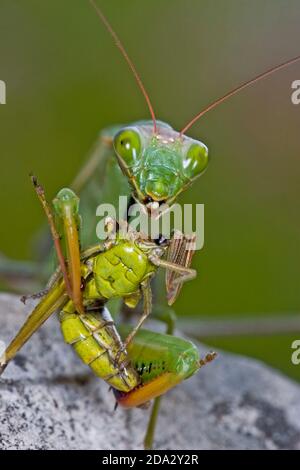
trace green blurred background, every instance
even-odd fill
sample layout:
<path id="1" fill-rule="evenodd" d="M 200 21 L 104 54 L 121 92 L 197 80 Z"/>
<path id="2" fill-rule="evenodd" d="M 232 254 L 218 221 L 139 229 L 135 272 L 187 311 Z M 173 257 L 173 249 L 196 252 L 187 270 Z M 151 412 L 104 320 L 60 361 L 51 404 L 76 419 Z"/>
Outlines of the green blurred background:
<path id="1" fill-rule="evenodd" d="M 300 63 L 278 73 L 238 95 L 209 114 L 190 130 L 190 135 L 204 141 L 210 149 L 211 161 L 208 171 L 184 197 L 183 202 L 205 203 L 205 248 L 196 255 L 195 267 L 200 271 L 197 280 L 185 286 L 176 305 L 177 314 L 210 317 L 239 318 L 253 316 L 296 314 L 300 309 L 300 220 L 299 216 L 300 148 L 300 107 L 291 104 L 291 82 L 300 78 Z M 37 174 L 51 196 L 73 178 L 101 128 L 111 124 L 148 118 L 147 107 L 123 59 L 86 0 L 0 0 L 0 79 L 7 83 L 7 104 L 0 107 L 0 141 L 1 145 L 0 198 L 1 218 L 0 251 L 14 258 L 30 258 L 30 239 L 45 220 L 30 184 L 28 176 L 30 170 Z M 180 128 L 200 109 L 238 84 L 300 53 L 300 0 L 98 0 L 101 6 L 123 40 L 145 83 L 160 119 L 168 121 L 174 128 Z M 291 341 L 300 337 L 300 327 L 294 334 L 267 336 L 210 337 L 206 340 L 211 344 L 259 358 L 300 380 L 300 366 L 291 365 Z"/>

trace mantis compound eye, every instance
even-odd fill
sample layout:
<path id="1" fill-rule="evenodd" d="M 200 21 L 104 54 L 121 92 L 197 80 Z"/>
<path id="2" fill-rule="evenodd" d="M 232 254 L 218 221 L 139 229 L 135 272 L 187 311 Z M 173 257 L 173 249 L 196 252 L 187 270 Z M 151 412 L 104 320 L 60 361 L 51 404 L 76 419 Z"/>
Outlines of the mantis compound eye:
<path id="1" fill-rule="evenodd" d="M 114 139 L 114 147 L 117 154 L 126 168 L 133 166 L 136 162 L 139 156 L 141 149 L 141 141 L 140 136 L 138 132 L 132 129 L 124 129 L 119 132 Z"/>
<path id="2" fill-rule="evenodd" d="M 191 145 L 191 146 L 188 150 L 183 162 L 184 173 L 188 178 L 193 179 L 201 174 L 206 169 L 208 162 L 208 149 L 205 144 L 198 142 L 200 143 L 195 143 Z"/>

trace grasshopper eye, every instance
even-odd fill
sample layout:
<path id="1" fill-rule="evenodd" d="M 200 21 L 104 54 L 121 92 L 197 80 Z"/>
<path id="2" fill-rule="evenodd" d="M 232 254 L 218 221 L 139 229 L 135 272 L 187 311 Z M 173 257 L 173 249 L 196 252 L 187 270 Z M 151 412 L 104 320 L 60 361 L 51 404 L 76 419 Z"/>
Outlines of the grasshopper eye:
<path id="1" fill-rule="evenodd" d="M 196 177 L 202 173 L 206 169 L 208 162 L 208 148 L 202 143 L 193 143 L 187 152 L 186 156 L 183 162 L 183 166 L 185 174 L 188 178 L 192 179 Z"/>
<path id="2" fill-rule="evenodd" d="M 139 134 L 134 130 L 130 129 L 126 129 L 119 132 L 116 136 L 114 140 L 114 147 L 117 154 L 123 161 L 126 167 L 130 167 L 134 165 L 140 153 L 141 149 L 141 142 Z"/>

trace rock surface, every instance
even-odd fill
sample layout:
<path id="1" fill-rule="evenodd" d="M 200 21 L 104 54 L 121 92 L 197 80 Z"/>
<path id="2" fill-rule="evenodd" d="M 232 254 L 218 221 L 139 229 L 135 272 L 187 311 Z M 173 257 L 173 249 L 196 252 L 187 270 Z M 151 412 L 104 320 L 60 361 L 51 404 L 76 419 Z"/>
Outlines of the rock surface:
<path id="1" fill-rule="evenodd" d="M 51 318 L 21 351 L 14 362 L 10 364 L 0 380 L 0 449 L 142 449 L 142 442 L 149 412 L 141 409 L 113 411 L 114 400 L 105 383 L 94 377 L 88 368 L 81 363 L 70 347 L 63 342 L 56 318 Z M 259 362 L 221 352 L 215 362 L 200 370 L 198 374 L 173 390 L 163 402 L 156 435 L 155 448 L 166 449 L 300 449 L 300 386 Z M 17 330 L 24 320 L 29 308 L 22 305 L 17 297 L 2 293 L 0 297 L 0 340 L 7 342 Z M 202 351 L 209 349 L 199 346 Z"/>

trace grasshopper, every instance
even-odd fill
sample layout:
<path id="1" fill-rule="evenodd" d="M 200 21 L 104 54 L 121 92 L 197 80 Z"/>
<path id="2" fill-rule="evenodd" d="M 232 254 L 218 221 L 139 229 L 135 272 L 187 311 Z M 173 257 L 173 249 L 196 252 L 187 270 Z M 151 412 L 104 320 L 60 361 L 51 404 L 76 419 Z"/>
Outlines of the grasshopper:
<path id="1" fill-rule="evenodd" d="M 54 214 L 45 197 L 44 190 L 33 177 L 36 191 L 48 218 L 59 262 L 59 268 L 50 280 L 47 291 L 42 293 L 42 298 L 6 350 L 0 362 L 2 371 L 31 336 L 52 313 L 59 309 L 61 329 L 65 342 L 71 345 L 83 362 L 88 365 L 97 376 L 103 379 L 113 388 L 117 402 L 125 407 L 144 406 L 152 399 L 158 397 L 182 381 L 195 373 L 200 367 L 213 359 L 215 354 L 209 353 L 204 359 L 200 359 L 197 348 L 190 342 L 174 336 L 160 334 L 140 329 L 143 323 L 151 312 L 151 293 L 150 282 L 159 267 L 167 268 L 166 285 L 169 293 L 168 302 L 170 306 L 176 299 L 183 283 L 195 277 L 196 273 L 190 266 L 192 255 L 191 250 L 186 250 L 186 241 L 184 237 L 174 245 L 174 241 L 163 240 L 156 243 L 133 231 L 125 233 L 119 230 L 114 238 L 110 236 L 114 226 L 113 221 L 109 218 L 106 222 L 108 237 L 104 243 L 94 245 L 81 252 L 78 234 L 79 212 L 79 199 L 72 190 L 65 188 L 60 191 L 53 202 Z M 122 298 L 129 307 L 135 307 L 142 296 L 144 300 L 144 311 L 138 323 L 127 336 L 123 343 L 105 303 L 114 298 Z M 150 430 L 145 439 L 146 446 L 151 447 L 154 429 L 154 417 L 152 413 Z M 66 262 L 61 243 L 61 236 L 57 226 L 62 227 L 68 257 Z M 163 259 L 171 245 L 172 249 L 167 261 Z M 193 236 L 188 238 L 189 243 L 194 242 Z M 157 413 L 157 405 L 154 409 Z"/>

